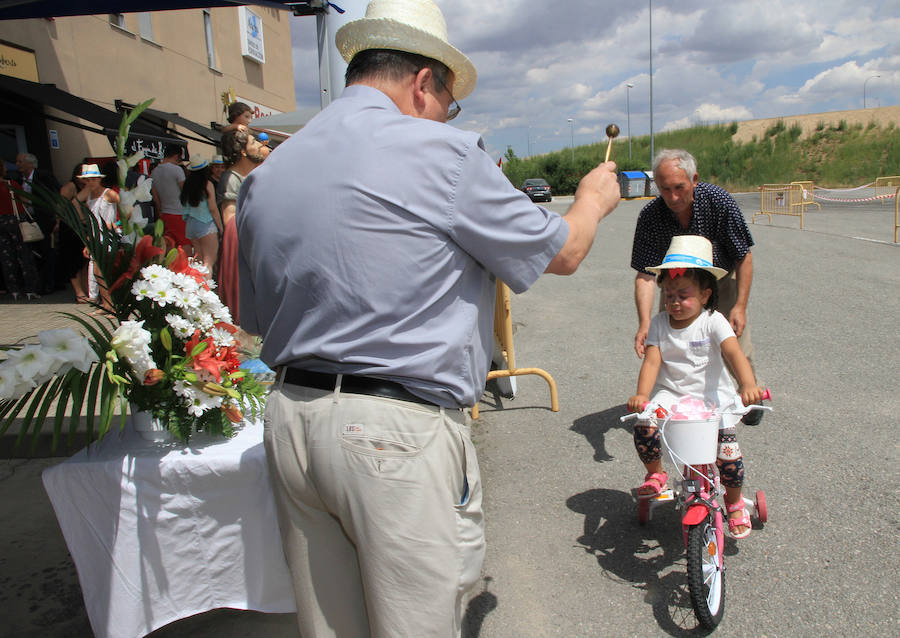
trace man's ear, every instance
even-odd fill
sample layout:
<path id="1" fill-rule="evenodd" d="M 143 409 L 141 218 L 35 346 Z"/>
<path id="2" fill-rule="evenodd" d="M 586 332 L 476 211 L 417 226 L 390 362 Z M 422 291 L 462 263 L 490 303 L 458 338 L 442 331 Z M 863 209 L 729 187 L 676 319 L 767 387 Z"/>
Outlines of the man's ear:
<path id="1" fill-rule="evenodd" d="M 424 111 L 427 105 L 426 100 L 426 94 L 433 91 L 433 82 L 432 71 L 429 67 L 424 67 L 418 71 L 414 77 L 411 88 L 414 108 L 417 113 Z"/>

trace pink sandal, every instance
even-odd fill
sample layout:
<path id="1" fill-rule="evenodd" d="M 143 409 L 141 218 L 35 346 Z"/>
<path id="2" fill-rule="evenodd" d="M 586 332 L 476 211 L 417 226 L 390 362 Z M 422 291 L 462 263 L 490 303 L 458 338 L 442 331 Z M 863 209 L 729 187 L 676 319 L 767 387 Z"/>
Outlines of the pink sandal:
<path id="1" fill-rule="evenodd" d="M 664 472 L 647 473 L 643 483 L 637 489 L 637 494 L 639 499 L 650 499 L 658 496 L 667 488 L 667 484 L 668 473 Z M 641 490 L 646 488 L 654 490 L 653 492 L 649 492 L 641 493 Z"/>
<path id="2" fill-rule="evenodd" d="M 739 511 L 742 512 L 742 516 L 733 518 L 729 517 L 728 522 L 729 532 L 734 539 L 741 539 L 747 537 L 751 532 L 752 528 L 749 513 L 745 506 L 743 499 L 731 504 L 726 503 L 726 510 L 728 514 Z M 735 531 L 735 527 L 746 526 L 745 531 L 739 533 Z"/>

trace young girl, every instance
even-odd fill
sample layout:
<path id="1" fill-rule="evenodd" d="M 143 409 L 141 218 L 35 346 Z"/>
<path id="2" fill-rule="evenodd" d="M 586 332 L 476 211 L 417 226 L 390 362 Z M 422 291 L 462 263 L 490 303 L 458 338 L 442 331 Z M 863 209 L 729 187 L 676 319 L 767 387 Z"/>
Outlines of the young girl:
<path id="1" fill-rule="evenodd" d="M 209 179 L 208 162 L 204 157 L 194 156 L 188 168 L 188 173 L 182 188 L 180 196 L 186 228 L 185 233 L 193 246 L 194 256 L 204 264 L 211 274 L 215 266 L 219 242 L 218 238 L 223 229 L 212 184 Z"/>
<path id="2" fill-rule="evenodd" d="M 668 409 L 684 396 L 702 399 L 722 409 L 734 408 L 736 391 L 724 362 L 731 367 L 740 385 L 740 397 L 744 405 L 759 402 L 764 392 L 757 384 L 749 362 L 742 352 L 727 318 L 717 311 L 717 280 L 728 273 L 712 265 L 712 244 L 702 236 L 674 236 L 662 265 L 648 269 L 657 274 L 663 292 L 666 309 L 653 318 L 646 342 L 647 347 L 639 375 L 636 394 L 629 399 L 627 408 L 637 413 L 650 399 Z M 741 416 L 725 414 L 720 425 L 717 465 L 724 488 L 729 530 L 734 538 L 745 538 L 751 531 L 749 514 L 744 505 L 741 490 L 744 473 L 743 461 L 735 435 L 735 426 Z M 655 425 L 640 423 L 634 429 L 635 448 L 648 473 L 638 491 L 638 498 L 652 498 L 666 488 L 667 474 L 662 469 L 659 432 Z"/>

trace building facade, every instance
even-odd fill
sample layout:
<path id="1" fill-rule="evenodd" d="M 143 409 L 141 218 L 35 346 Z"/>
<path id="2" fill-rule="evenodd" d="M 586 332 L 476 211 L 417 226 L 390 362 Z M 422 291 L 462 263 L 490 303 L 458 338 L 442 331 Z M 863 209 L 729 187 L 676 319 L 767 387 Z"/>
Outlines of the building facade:
<path id="1" fill-rule="evenodd" d="M 225 124 L 223 105 L 227 98 L 247 102 L 259 116 L 293 111 L 295 104 L 290 32 L 291 11 L 258 6 L 235 7 L 0 21 L 0 103 L 4 104 L 0 121 L 0 156 L 10 162 L 18 152 L 34 152 L 43 168 L 51 170 L 61 182 L 68 181 L 72 168 L 85 157 L 105 157 L 113 154 L 109 139 L 110 127 L 103 117 L 83 117 L 93 104 L 108 112 L 154 98 L 152 109 L 174 114 L 201 127 L 212 127 L 212 123 Z M 188 152 L 210 156 L 216 152 L 211 140 L 178 120 L 163 122 L 160 137 L 178 136 L 187 142 Z M 42 99 L 40 90 L 53 91 L 53 99 Z M 159 140 L 144 143 L 155 154 Z"/>

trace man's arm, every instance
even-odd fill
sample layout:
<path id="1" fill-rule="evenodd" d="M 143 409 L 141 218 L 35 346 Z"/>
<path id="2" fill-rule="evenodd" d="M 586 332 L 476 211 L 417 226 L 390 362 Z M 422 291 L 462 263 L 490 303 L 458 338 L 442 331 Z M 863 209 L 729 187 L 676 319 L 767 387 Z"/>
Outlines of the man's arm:
<path id="1" fill-rule="evenodd" d="M 748 251 L 744 258 L 735 264 L 735 270 L 737 290 L 737 297 L 734 306 L 730 312 L 728 319 L 737 337 L 741 336 L 746 325 L 746 314 L 753 275 L 752 253 Z"/>
<path id="2" fill-rule="evenodd" d="M 656 277 L 639 271 L 635 277 L 634 288 L 634 295 L 639 324 L 634 343 L 634 348 L 638 358 L 643 358 L 645 351 L 645 342 L 650 326 L 653 306 L 656 295 Z"/>
<path id="3" fill-rule="evenodd" d="M 620 190 L 615 173 L 616 165 L 612 162 L 607 162 L 598 166 L 582 178 L 575 194 L 575 200 L 563 219 L 569 225 L 569 234 L 563 247 L 547 266 L 545 272 L 554 274 L 567 275 L 574 273 L 592 247 L 599 222 L 615 209 L 620 199 Z"/>

